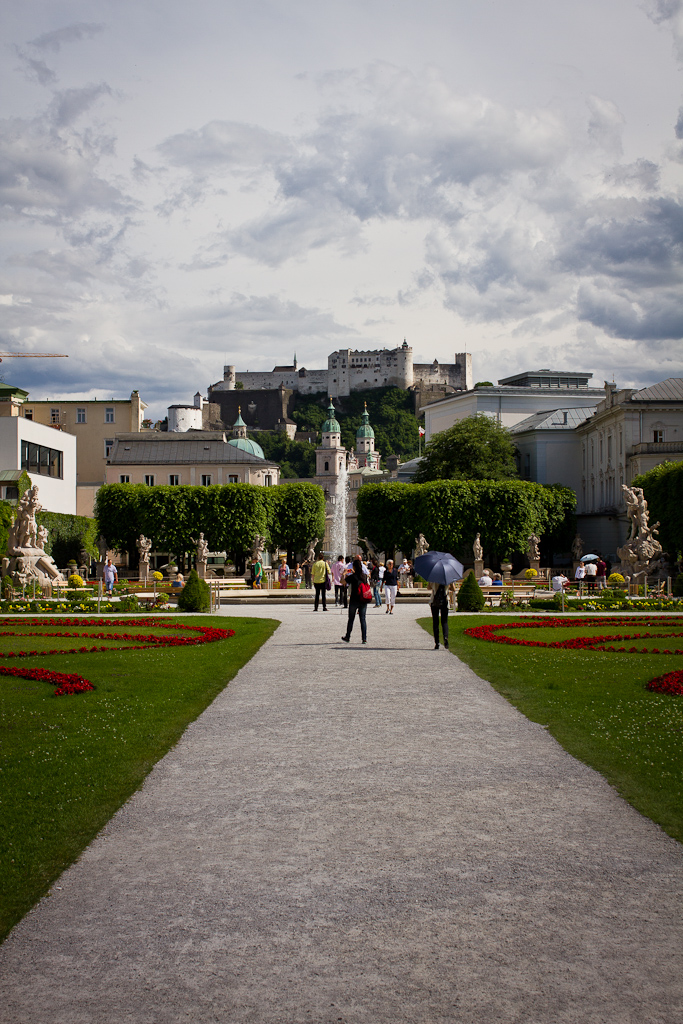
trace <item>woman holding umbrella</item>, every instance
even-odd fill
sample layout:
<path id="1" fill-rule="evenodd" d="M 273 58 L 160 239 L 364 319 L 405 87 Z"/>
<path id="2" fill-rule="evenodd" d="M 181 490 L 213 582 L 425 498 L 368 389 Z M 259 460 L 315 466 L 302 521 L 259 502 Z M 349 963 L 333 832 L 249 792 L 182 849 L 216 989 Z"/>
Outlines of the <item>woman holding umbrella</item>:
<path id="1" fill-rule="evenodd" d="M 415 574 L 419 575 L 430 583 L 432 594 L 430 605 L 432 614 L 435 649 L 439 649 L 439 619 L 441 619 L 444 646 L 448 649 L 448 614 L 449 610 L 448 595 L 449 585 L 462 578 L 464 567 L 460 562 L 447 553 L 431 551 L 416 558 L 414 565 Z"/>

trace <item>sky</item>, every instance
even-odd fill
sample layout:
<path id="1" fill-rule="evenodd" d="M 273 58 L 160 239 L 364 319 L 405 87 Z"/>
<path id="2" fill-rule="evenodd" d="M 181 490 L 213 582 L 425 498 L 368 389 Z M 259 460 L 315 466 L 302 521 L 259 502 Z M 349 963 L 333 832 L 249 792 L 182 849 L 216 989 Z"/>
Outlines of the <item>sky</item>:
<path id="1" fill-rule="evenodd" d="M 2 378 L 40 398 L 124 398 L 137 388 L 154 419 L 222 378 L 225 363 L 242 370 L 268 370 L 297 356 L 299 366 L 326 367 L 328 353 L 341 348 L 393 348 L 407 338 L 417 361 L 453 362 L 455 352 L 472 352 L 475 381 L 496 380 L 524 369 L 591 370 L 595 384 L 614 379 L 620 387 L 642 387 L 683 372 L 683 0 L 327 0 L 86 0 L 5 0 L 0 15 L 0 203 L 0 351 L 65 353 L 69 359 L 3 359 Z"/>

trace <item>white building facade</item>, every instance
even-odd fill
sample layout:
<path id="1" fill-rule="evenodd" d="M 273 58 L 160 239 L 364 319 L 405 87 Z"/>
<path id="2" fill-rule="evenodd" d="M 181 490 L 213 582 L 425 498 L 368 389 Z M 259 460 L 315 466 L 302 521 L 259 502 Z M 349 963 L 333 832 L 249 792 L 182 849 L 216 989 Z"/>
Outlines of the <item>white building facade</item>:
<path id="1" fill-rule="evenodd" d="M 76 499 L 77 440 L 75 436 L 19 416 L 0 417 L 0 469 L 7 471 L 26 471 L 34 485 L 38 486 L 40 503 L 46 511 L 75 515 L 77 510 Z"/>

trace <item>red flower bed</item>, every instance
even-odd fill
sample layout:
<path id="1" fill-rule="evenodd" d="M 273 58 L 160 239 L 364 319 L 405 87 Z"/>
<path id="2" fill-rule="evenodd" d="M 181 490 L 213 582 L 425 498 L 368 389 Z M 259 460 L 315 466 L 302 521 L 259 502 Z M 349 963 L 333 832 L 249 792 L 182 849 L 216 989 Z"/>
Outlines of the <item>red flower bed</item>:
<path id="1" fill-rule="evenodd" d="M 503 631 L 545 627 L 569 626 L 583 628 L 633 626 L 660 627 L 682 625 L 679 617 L 662 617 L 655 619 L 643 616 L 624 618 L 597 618 L 575 619 L 570 622 L 564 619 L 539 619 L 499 624 L 487 624 L 483 626 L 469 628 L 464 631 L 466 635 L 490 642 L 506 644 L 570 650 L 584 650 L 628 653 L 682 655 L 683 649 L 613 646 L 626 641 L 649 639 L 667 639 L 678 636 L 683 636 L 683 632 L 653 632 L 619 633 L 579 637 L 562 641 L 545 642 L 536 640 L 525 640 L 503 635 Z M 683 695 L 683 670 L 677 670 L 651 680 L 645 687 L 651 691 L 673 695 Z"/>
<path id="2" fill-rule="evenodd" d="M 569 620 L 563 619 L 547 618 L 499 624 L 489 623 L 483 626 L 465 629 L 465 634 L 484 641 L 513 645 L 572 650 L 592 650 L 629 653 L 683 654 L 683 649 L 670 649 L 627 647 L 615 647 L 614 644 L 640 639 L 669 638 L 683 635 L 683 631 L 662 633 L 658 632 L 613 633 L 546 642 L 539 640 L 529 640 L 503 635 L 503 631 L 571 626 L 581 628 L 633 626 L 681 626 L 680 618 L 667 617 L 653 620 L 648 617 L 611 618 L 590 618 Z"/>
<path id="3" fill-rule="evenodd" d="M 683 670 L 677 670 L 650 680 L 646 685 L 647 689 L 654 692 L 670 695 L 683 695 Z"/>
<path id="4" fill-rule="evenodd" d="M 170 623 L 163 619 L 146 618 L 126 619 L 61 619 L 24 619 L 29 627 L 79 626 L 78 632 L 48 632 L 41 628 L 33 632 L 18 632 L 6 629 L 0 630 L 0 637 L 15 636 L 43 636 L 72 639 L 109 640 L 123 641 L 125 645 L 117 647 L 97 645 L 52 649 L 43 651 L 18 650 L 0 654 L 2 659 L 48 656 L 63 654 L 92 653 L 116 650 L 136 650 L 154 647 L 172 647 L 196 645 L 215 642 L 235 636 L 235 631 L 222 629 L 216 627 Z M 55 696 L 79 693 L 94 689 L 91 683 L 81 676 L 38 669 L 0 668 L 0 674 L 36 679 L 58 685 Z M 158 627 L 177 632 L 195 634 L 188 636 L 98 632 L 85 634 L 80 627 L 99 626 L 121 626 Z M 13 620 L 0 620 L 2 626 L 14 624 Z"/>

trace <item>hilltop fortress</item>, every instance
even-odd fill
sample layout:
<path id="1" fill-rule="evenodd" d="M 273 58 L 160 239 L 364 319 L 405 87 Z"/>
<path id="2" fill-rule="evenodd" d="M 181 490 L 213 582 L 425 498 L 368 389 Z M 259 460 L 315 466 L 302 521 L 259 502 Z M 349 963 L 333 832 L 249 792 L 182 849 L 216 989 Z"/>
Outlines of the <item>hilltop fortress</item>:
<path id="1" fill-rule="evenodd" d="M 296 356 L 291 366 L 276 366 L 271 372 L 236 372 L 234 366 L 224 366 L 224 379 L 211 387 L 210 392 L 232 390 L 239 384 L 245 391 L 286 389 L 303 394 L 325 393 L 333 397 L 347 396 L 353 391 L 392 386 L 407 390 L 418 384 L 427 389 L 431 386 L 451 387 L 455 390 L 468 390 L 472 388 L 472 356 L 468 353 L 456 354 L 454 364 L 439 364 L 436 359 L 431 363 L 413 363 L 413 349 L 404 341 L 398 348 L 364 351 L 347 349 L 337 350 L 329 355 L 327 368 L 311 370 L 298 366 Z"/>

